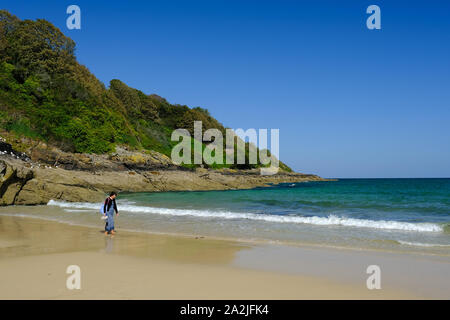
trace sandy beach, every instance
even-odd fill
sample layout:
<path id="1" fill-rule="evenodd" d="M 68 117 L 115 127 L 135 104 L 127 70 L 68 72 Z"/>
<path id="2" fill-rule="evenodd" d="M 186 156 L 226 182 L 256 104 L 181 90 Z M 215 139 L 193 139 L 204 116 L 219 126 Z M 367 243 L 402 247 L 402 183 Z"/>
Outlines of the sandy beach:
<path id="1" fill-rule="evenodd" d="M 352 256 L 356 262 L 365 262 L 360 253 L 326 249 L 276 246 L 205 238 L 119 231 L 115 237 L 105 236 L 99 228 L 83 227 L 38 219 L 9 216 L 0 216 L 0 299 L 393 299 L 448 298 L 448 281 L 438 275 L 447 296 L 433 290 L 427 292 L 384 282 L 381 290 L 367 290 L 365 280 L 365 269 L 351 279 L 343 276 L 330 277 L 326 272 L 322 274 L 316 270 L 339 269 L 345 255 Z M 66 270 L 69 265 L 78 265 L 81 270 L 81 290 L 66 289 Z M 448 258 L 435 262 L 448 271 Z M 344 268 L 353 273 L 350 262 Z M 383 256 L 384 261 L 390 257 Z M 403 260 L 410 265 L 411 261 Z"/>
<path id="2" fill-rule="evenodd" d="M 47 312 L 11 300 L 113 300 L 114 306 L 97 308 L 104 316 L 116 316 L 119 300 L 155 300 L 158 307 L 170 299 L 182 306 L 188 300 L 268 300 L 413 300 L 398 313 L 417 312 L 420 300 L 450 300 L 450 108 L 450 41 L 450 1 L 421 2 L 379 1 L 375 4 L 352 1 L 194 1 L 115 1 L 113 5 L 100 1 L 84 1 L 74 4 L 43 0 L 31 2 L 3 1 L 0 10 L 0 301 L 7 300 L 17 315 L 25 308 L 36 314 Z M 280 318 L 278 310 L 301 316 L 307 314 L 297 301 L 288 301 L 293 309 L 252 310 L 258 305 L 242 305 L 250 312 L 217 310 L 219 318 L 246 316 Z M 352 306 L 321 307 L 314 303 L 313 313 L 323 316 L 322 311 L 360 315 L 375 311 L 392 314 L 381 306 L 371 307 L 369 302 L 361 314 Z M 165 318 L 191 319 L 195 316 L 213 316 L 213 312 L 189 312 L 189 305 L 165 314 Z M 157 313 L 146 305 L 143 314 L 152 317 Z M 61 314 L 74 309 L 69 305 Z"/>

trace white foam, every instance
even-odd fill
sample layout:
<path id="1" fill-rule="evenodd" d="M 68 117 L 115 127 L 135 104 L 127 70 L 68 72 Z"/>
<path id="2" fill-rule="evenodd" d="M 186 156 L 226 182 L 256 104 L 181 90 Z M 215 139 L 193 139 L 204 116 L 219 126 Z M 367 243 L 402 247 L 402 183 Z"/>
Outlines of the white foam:
<path id="1" fill-rule="evenodd" d="M 47 205 L 52 206 L 56 206 L 65 208 L 69 208 L 88 209 L 95 209 L 100 208 L 101 204 L 102 203 L 94 204 L 96 203 L 91 203 L 71 202 L 64 202 L 60 201 L 50 200 L 47 204 Z"/>
<path id="2" fill-rule="evenodd" d="M 450 247 L 450 243 L 449 245 L 443 244 L 438 244 L 426 243 L 414 242 L 410 242 L 398 240 L 396 241 L 403 245 L 413 246 L 426 247 Z"/>
<path id="3" fill-rule="evenodd" d="M 335 215 L 331 215 L 327 217 L 321 217 L 315 216 L 311 217 L 295 216 L 290 215 L 286 216 L 263 214 L 245 213 L 222 211 L 162 208 L 143 206 L 129 205 L 125 204 L 120 206 L 120 210 L 123 211 L 138 213 L 147 213 L 177 216 L 192 216 L 206 218 L 217 218 L 230 220 L 235 219 L 243 219 L 272 222 L 277 223 L 293 223 L 329 226 L 337 225 L 342 226 L 370 228 L 389 230 L 415 231 L 418 232 L 442 232 L 443 228 L 437 224 L 429 223 L 411 223 L 407 222 L 379 220 L 380 221 L 344 217 L 340 217 Z M 92 209 L 98 210 L 101 204 L 87 203 L 72 203 L 50 200 L 48 205 L 57 206 L 65 208 Z"/>

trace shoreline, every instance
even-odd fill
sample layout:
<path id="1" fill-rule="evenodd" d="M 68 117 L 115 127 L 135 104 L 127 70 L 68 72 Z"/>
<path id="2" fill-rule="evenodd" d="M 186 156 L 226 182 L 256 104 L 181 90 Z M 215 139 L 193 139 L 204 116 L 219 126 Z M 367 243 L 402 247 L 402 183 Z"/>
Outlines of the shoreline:
<path id="1" fill-rule="evenodd" d="M 375 253 L 363 251 L 364 255 L 343 249 L 295 247 L 277 244 L 247 243 L 237 241 L 198 236 L 155 234 L 137 232 L 119 231 L 115 237 L 105 236 L 95 227 L 76 226 L 47 220 L 1 215 L 0 220 L 0 271 L 0 282 L 11 288 L 0 294 L 3 299 L 21 298 L 30 299 L 74 298 L 111 299 L 129 298 L 136 299 L 297 299 L 394 299 L 449 298 L 441 293 L 436 295 L 411 288 L 404 289 L 396 284 L 383 286 L 382 290 L 368 290 L 365 286 L 365 270 L 360 270 L 360 276 L 354 279 L 317 273 L 323 261 L 333 256 L 361 256 L 354 261 L 362 262 L 367 257 L 378 255 L 384 259 L 405 259 L 406 267 L 411 262 L 401 254 Z M 77 261 L 93 270 L 89 278 L 90 286 L 78 292 L 68 291 L 62 282 L 56 292 L 52 291 L 56 283 L 46 284 L 49 279 L 43 275 L 54 274 L 56 265 L 61 266 L 62 261 Z M 20 277 L 29 272 L 27 265 L 35 266 L 30 275 L 39 291 L 34 293 L 27 292 L 18 282 L 27 282 Z M 102 291 L 103 282 L 107 276 L 122 284 Z M 59 270 L 59 281 L 66 277 L 65 270 Z M 193 273 L 200 277 L 195 283 L 188 275 Z M 146 274 L 148 269 L 157 269 L 156 274 Z M 209 278 L 201 280 L 202 274 L 209 274 Z M 98 265 L 103 265 L 106 271 L 99 271 Z M 161 282 L 155 291 L 154 281 Z M 302 270 L 308 264 L 313 268 Z M 341 268 L 338 263 L 332 262 L 336 267 Z M 146 279 L 142 284 L 139 278 Z M 281 266 L 291 266 L 286 269 Z M 444 263 L 438 261 L 433 264 Z"/>
<path id="2" fill-rule="evenodd" d="M 331 250 L 341 250 L 351 252 L 359 252 L 364 251 L 376 253 L 397 254 L 413 256 L 417 255 L 421 256 L 425 256 L 450 258 L 450 254 L 445 254 L 427 251 L 412 251 L 397 249 L 390 249 L 370 247 L 360 247 L 337 245 L 312 243 L 283 240 L 274 240 L 261 238 L 257 239 L 232 237 L 214 236 L 201 234 L 163 231 L 148 230 L 147 231 L 123 228 L 120 228 L 120 232 L 135 234 L 146 235 L 165 236 L 182 238 L 186 239 L 191 238 L 206 238 L 209 240 L 230 242 L 245 245 L 261 246 L 268 245 L 304 248 L 304 249 Z M 0 218 L 5 217 L 29 219 L 33 219 L 77 227 L 93 229 L 98 229 L 99 227 L 89 224 L 85 224 L 63 221 L 47 217 L 37 216 L 33 216 L 22 214 L 6 213 L 2 213 L 0 208 Z"/>

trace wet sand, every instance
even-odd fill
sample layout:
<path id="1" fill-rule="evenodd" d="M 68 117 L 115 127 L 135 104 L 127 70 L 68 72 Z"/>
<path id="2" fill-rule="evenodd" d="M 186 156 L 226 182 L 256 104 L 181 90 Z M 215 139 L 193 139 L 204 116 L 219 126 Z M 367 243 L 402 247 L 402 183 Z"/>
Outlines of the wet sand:
<path id="1" fill-rule="evenodd" d="M 348 279 L 344 277 L 333 277 L 328 274 L 312 273 L 297 266 L 314 264 L 314 260 L 301 264 L 306 250 L 312 250 L 323 259 L 328 253 L 319 249 L 291 248 L 280 246 L 269 246 L 233 241 L 211 239 L 200 237 L 149 234 L 119 231 L 115 237 L 105 236 L 99 228 L 83 227 L 31 218 L 0 216 L 0 299 L 413 299 L 434 297 L 407 287 L 383 285 L 382 290 L 367 290 L 366 285 L 366 275 Z M 78 265 L 81 270 L 81 290 L 69 290 L 66 286 L 67 275 L 66 270 L 69 265 Z M 334 262 L 329 261 L 331 270 Z M 340 259 L 335 254 L 332 259 Z"/>

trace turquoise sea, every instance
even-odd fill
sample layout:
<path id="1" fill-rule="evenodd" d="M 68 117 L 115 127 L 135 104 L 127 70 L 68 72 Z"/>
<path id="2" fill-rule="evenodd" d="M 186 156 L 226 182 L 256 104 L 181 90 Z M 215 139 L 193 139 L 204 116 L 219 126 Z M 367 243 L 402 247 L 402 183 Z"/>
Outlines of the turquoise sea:
<path id="1" fill-rule="evenodd" d="M 450 255 L 450 179 L 341 179 L 337 181 L 285 184 L 248 190 L 193 192 L 133 193 L 121 193 L 117 201 L 121 214 L 117 220 L 119 229 L 149 232 L 177 233 L 213 237 L 325 246 L 425 252 Z M 98 209 L 101 204 L 50 201 L 39 213 L 39 217 L 78 224 L 101 225 Z"/>

